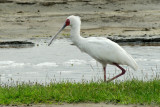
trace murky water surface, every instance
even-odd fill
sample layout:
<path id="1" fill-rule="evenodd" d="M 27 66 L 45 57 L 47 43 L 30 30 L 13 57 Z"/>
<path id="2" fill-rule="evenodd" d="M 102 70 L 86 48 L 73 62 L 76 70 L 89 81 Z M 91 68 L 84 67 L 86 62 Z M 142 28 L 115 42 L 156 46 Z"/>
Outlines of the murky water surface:
<path id="1" fill-rule="evenodd" d="M 12 80 L 17 81 L 23 81 L 28 82 L 28 81 L 41 83 L 53 81 L 61 81 L 65 80 L 80 82 L 84 80 L 87 81 L 93 80 L 96 81 L 102 79 L 103 79 L 103 73 L 101 64 L 98 63 L 88 55 L 86 54 L 81 52 L 76 46 L 72 45 L 71 41 L 64 39 L 60 39 L 62 40 L 57 40 L 50 46 L 46 46 L 48 45 L 44 43 L 40 43 L 40 44 L 41 45 L 30 48 L 1 48 L 0 51 L 0 82 L 2 83 L 6 83 L 12 79 Z M 156 77 L 159 78 L 160 74 L 160 46 L 122 46 L 125 50 L 133 56 L 137 62 L 139 66 L 139 67 L 138 71 L 133 71 L 130 67 L 124 66 L 123 66 L 126 70 L 127 68 L 127 73 L 116 80 L 124 80 L 136 78 L 146 80 L 152 79 Z M 108 64 L 107 69 L 107 78 L 110 78 L 116 75 L 121 72 L 119 69 L 114 66 Z"/>

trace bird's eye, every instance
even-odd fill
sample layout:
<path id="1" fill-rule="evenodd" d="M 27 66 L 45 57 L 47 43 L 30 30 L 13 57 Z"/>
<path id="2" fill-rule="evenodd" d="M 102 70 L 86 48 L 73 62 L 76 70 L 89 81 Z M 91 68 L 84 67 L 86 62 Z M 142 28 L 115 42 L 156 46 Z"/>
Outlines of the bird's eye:
<path id="1" fill-rule="evenodd" d="M 70 20 L 68 18 L 65 23 L 66 23 L 66 26 L 69 26 L 70 24 Z"/>

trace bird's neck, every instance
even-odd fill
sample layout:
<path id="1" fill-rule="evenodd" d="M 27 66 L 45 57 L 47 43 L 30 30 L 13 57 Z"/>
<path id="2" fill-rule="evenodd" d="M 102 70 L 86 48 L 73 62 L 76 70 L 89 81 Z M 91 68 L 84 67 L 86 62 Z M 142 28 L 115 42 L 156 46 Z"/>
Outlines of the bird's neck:
<path id="1" fill-rule="evenodd" d="M 80 35 L 80 25 L 76 26 L 71 26 L 71 30 L 70 34 L 71 38 L 72 41 L 75 45 L 79 43 L 82 38 Z"/>

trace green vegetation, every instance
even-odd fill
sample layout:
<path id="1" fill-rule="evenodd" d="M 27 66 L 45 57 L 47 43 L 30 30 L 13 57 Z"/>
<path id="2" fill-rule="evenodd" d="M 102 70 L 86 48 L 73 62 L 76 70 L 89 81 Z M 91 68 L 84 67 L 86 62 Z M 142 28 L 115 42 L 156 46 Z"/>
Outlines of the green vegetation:
<path id="1" fill-rule="evenodd" d="M 50 103 L 65 102 L 69 103 L 90 102 L 98 103 L 99 102 L 111 103 L 126 104 L 135 104 L 160 105 L 160 80 L 144 81 L 135 80 L 131 80 L 131 81 L 118 82 L 118 81 L 114 83 L 114 82 L 107 83 L 101 82 L 84 82 L 80 83 L 70 82 L 61 82 L 57 83 L 51 82 L 50 84 L 44 85 L 36 83 L 17 83 L 17 85 L 10 86 L 6 85 L 4 86 L 0 86 L 0 104 L 4 105 L 13 104 L 25 104 Z"/>
<path id="2" fill-rule="evenodd" d="M 68 38 L 70 37 L 70 34 L 66 33 L 62 33 L 62 36 Z"/>

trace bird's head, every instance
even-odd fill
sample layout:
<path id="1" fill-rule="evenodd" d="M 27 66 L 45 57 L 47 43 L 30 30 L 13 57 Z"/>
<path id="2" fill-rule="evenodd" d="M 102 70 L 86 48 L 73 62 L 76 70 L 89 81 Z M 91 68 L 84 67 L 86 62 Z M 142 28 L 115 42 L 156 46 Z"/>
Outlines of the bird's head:
<path id="1" fill-rule="evenodd" d="M 70 27 L 74 26 L 78 26 L 81 25 L 80 17 L 78 16 L 70 15 L 72 16 L 70 16 L 67 18 L 65 24 L 66 22 L 66 26 L 72 26 Z"/>
<path id="2" fill-rule="evenodd" d="M 81 17 L 77 16 L 72 15 L 68 17 L 65 22 L 62 28 L 58 31 L 56 35 L 52 37 L 52 38 L 48 45 L 49 46 L 52 42 L 63 29 L 67 26 L 71 26 L 72 27 L 76 26 L 80 26 L 81 23 L 80 18 Z"/>

